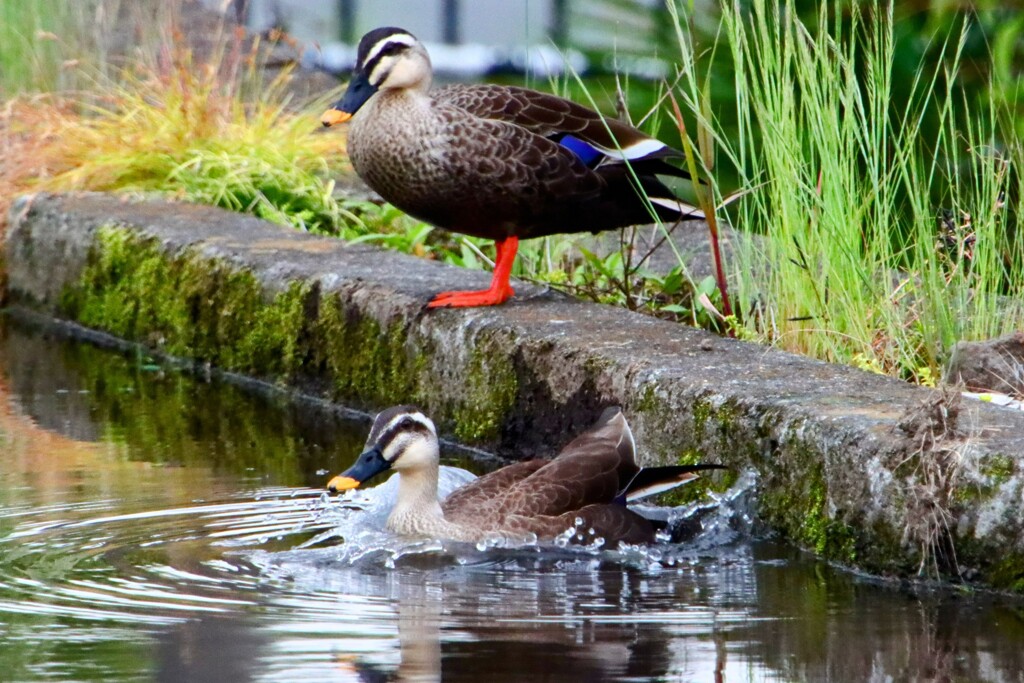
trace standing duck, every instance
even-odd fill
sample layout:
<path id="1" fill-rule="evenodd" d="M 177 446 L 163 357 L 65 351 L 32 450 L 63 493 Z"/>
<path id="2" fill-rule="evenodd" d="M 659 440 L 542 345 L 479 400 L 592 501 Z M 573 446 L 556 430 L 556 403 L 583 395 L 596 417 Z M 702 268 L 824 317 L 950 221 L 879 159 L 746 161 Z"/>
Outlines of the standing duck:
<path id="1" fill-rule="evenodd" d="M 425 48 L 410 32 L 388 26 L 368 32 L 359 43 L 356 67 L 344 96 L 321 117 L 324 127 L 352 120 L 347 136 L 348 154 L 358 175 L 386 200 L 414 217 L 444 229 L 496 240 L 495 270 L 488 290 L 443 292 L 432 299 L 427 307 L 463 307 L 501 304 L 514 295 L 508 280 L 520 240 L 559 233 L 598 232 L 649 222 L 704 218 L 702 211 L 679 201 L 656 175 L 690 176 L 664 161 L 682 153 L 618 120 L 607 118 L 584 106 L 556 96 L 519 87 L 494 85 L 454 85 L 431 91 L 432 66 Z"/>
<path id="2" fill-rule="evenodd" d="M 452 492 L 442 503 L 438 499 L 439 444 L 434 422 L 413 406 L 397 406 L 377 414 L 363 452 L 352 467 L 328 482 L 330 492 L 353 489 L 380 473 L 393 468 L 400 478 L 395 505 L 387 520 L 387 528 L 396 533 L 475 542 L 491 536 L 536 537 L 540 540 L 551 540 L 574 527 L 586 529 L 585 541 L 599 537 L 612 546 L 620 542 L 635 544 L 654 542 L 655 524 L 626 507 L 627 502 L 667 490 L 696 478 L 699 471 L 722 468 L 719 464 L 641 468 L 635 464 L 635 440 L 620 408 L 608 408 L 593 427 L 572 441 L 552 460 L 533 460 L 516 463 L 477 478 Z"/>

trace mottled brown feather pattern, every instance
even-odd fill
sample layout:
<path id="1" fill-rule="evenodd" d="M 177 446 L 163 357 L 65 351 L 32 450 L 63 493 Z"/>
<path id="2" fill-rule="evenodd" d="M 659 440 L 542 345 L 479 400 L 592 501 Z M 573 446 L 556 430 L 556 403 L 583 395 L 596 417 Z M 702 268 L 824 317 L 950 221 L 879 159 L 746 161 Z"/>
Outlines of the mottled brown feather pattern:
<path id="1" fill-rule="evenodd" d="M 531 460 L 507 466 L 474 480 L 471 485 L 466 485 L 455 491 L 446 498 L 442 505 L 446 518 L 452 521 L 460 519 L 464 521 L 472 521 L 478 510 L 482 515 L 497 515 L 504 493 L 516 482 L 529 476 L 548 463 L 542 460 Z"/>
<path id="2" fill-rule="evenodd" d="M 616 119 L 602 116 L 596 112 L 575 102 L 553 95 L 514 86 L 457 84 L 444 87 L 431 94 L 437 103 L 450 104 L 478 117 L 509 122 L 545 137 L 558 133 L 570 133 L 586 141 L 610 150 L 627 147 L 650 137 Z"/>

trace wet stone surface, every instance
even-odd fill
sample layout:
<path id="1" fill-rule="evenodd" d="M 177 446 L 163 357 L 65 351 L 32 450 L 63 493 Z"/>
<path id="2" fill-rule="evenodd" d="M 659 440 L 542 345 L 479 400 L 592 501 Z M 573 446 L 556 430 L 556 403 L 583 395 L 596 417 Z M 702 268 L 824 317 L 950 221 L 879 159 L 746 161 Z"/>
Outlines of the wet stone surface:
<path id="1" fill-rule="evenodd" d="M 593 421 L 605 405 L 622 404 L 634 428 L 642 458 L 649 463 L 711 461 L 758 473 L 760 517 L 793 542 L 836 561 L 879 573 L 910 574 L 923 570 L 1015 590 L 1024 589 L 1024 520 L 1021 510 L 1024 415 L 975 401 L 946 406 L 957 399 L 850 368 L 835 366 L 518 284 L 516 298 L 501 308 L 424 311 L 423 304 L 439 290 L 487 286 L 490 274 L 461 270 L 371 247 L 314 237 L 216 209 L 160 203 L 132 203 L 104 195 L 38 196 L 15 205 L 5 253 L 9 304 L 67 318 L 171 354 L 301 388 L 320 396 L 372 410 L 400 402 L 417 402 L 433 416 L 444 433 L 508 456 L 545 455 Z M 727 487 L 731 476 L 712 484 Z"/>

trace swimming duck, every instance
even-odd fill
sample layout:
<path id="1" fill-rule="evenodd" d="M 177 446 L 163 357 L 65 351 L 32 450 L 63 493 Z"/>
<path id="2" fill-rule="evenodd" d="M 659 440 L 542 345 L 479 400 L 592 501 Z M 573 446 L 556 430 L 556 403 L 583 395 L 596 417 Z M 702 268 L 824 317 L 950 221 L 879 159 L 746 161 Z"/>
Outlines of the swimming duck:
<path id="1" fill-rule="evenodd" d="M 414 217 L 447 230 L 496 240 L 495 268 L 490 288 L 478 292 L 444 292 L 433 298 L 427 307 L 485 306 L 503 303 L 514 294 L 508 280 L 520 239 L 561 233 L 598 232 L 659 220 L 668 221 L 704 218 L 702 211 L 678 200 L 656 175 L 690 176 L 664 161 L 682 153 L 620 121 L 609 118 L 570 100 L 520 87 L 493 85 L 454 85 L 431 91 L 432 67 L 426 48 L 410 33 L 400 28 L 385 27 L 368 32 L 359 43 L 356 66 L 346 92 L 321 118 L 324 127 L 351 120 L 347 136 L 348 155 L 358 175 L 383 198 Z"/>
<path id="2" fill-rule="evenodd" d="M 593 427 L 569 443 L 554 459 L 518 462 L 482 476 L 455 490 L 441 503 L 438 499 L 439 444 L 435 424 L 414 406 L 395 406 L 376 415 L 364 450 L 353 466 L 327 483 L 331 493 L 356 488 L 379 473 L 393 468 L 399 475 L 397 498 L 386 525 L 394 533 L 474 542 L 492 536 L 531 537 L 550 541 L 575 526 L 583 531 L 583 540 L 592 541 L 599 536 L 613 546 L 621 541 L 634 545 L 655 541 L 656 524 L 626 507 L 627 502 L 670 489 L 696 478 L 699 471 L 723 468 L 713 464 L 640 468 L 635 463 L 635 443 L 627 421 L 619 408 L 608 408 Z"/>

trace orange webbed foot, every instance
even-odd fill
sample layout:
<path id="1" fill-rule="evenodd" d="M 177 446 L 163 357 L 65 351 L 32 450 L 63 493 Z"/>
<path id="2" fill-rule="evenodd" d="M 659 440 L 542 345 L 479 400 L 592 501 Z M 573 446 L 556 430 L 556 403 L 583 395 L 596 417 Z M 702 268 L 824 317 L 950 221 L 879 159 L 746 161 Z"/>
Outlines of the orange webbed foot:
<path id="1" fill-rule="evenodd" d="M 427 304 L 427 308 L 433 308 L 478 307 L 499 305 L 505 302 L 514 295 L 514 291 L 510 285 L 503 288 L 472 291 L 450 291 L 439 293 Z"/>
<path id="2" fill-rule="evenodd" d="M 518 246 L 518 237 L 509 237 L 496 243 L 496 251 L 495 268 L 490 286 L 487 290 L 471 291 L 453 291 L 443 292 L 437 295 L 427 304 L 426 308 L 467 307 L 478 307 L 498 305 L 503 303 L 513 296 L 514 290 L 508 282 Z"/>

